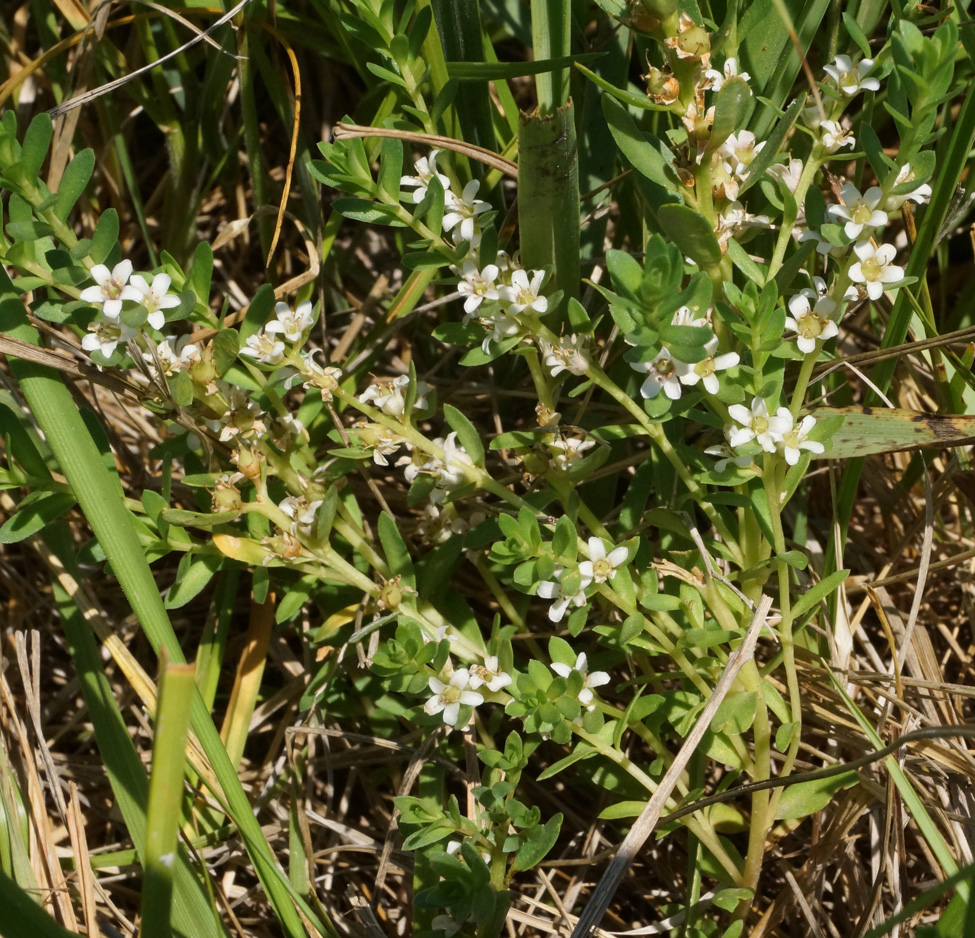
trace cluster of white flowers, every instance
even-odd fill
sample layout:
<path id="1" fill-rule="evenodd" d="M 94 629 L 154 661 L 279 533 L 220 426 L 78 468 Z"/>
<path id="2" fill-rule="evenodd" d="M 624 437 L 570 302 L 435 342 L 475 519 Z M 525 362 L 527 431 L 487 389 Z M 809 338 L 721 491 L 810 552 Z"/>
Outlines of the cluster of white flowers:
<path id="1" fill-rule="evenodd" d="M 314 320 L 311 302 L 305 301 L 293 310 L 285 303 L 277 302 L 274 310 L 276 318 L 267 323 L 262 329 L 249 336 L 239 354 L 253 359 L 260 364 L 275 366 L 284 360 L 287 348 L 285 342 L 290 343 L 293 347 L 300 348 L 306 338 Z"/>
<path id="2" fill-rule="evenodd" d="M 453 669 L 448 659 L 447 668 L 449 675 L 447 683 L 434 676 L 428 677 L 428 685 L 433 694 L 424 706 L 424 711 L 430 715 L 443 714 L 444 724 L 457 729 L 461 706 L 472 707 L 471 718 L 473 717 L 473 709 L 484 703 L 484 695 L 477 690 L 483 687 L 495 694 L 512 683 L 512 676 L 500 668 L 497 656 L 487 656 L 482 663 L 468 668 Z M 458 728 L 465 729 L 469 721 Z"/>
<path id="3" fill-rule="evenodd" d="M 815 426 L 816 420 L 810 414 L 796 424 L 788 407 L 779 407 L 774 415 L 770 414 L 765 399 L 755 397 L 750 408 L 740 404 L 729 406 L 729 415 L 736 424 L 726 428 L 726 437 L 733 457 L 722 447 L 708 449 L 725 457 L 725 464 L 730 457 L 738 464 L 737 457 L 751 454 L 742 453 L 738 450 L 754 442 L 765 452 L 771 454 L 780 453 L 790 466 L 797 464 L 804 450 L 818 454 L 824 453 L 825 448 L 822 443 L 809 439 L 809 435 Z"/>
<path id="4" fill-rule="evenodd" d="M 692 387 L 700 383 L 710 395 L 717 393 L 719 386 L 717 373 L 736 366 L 740 361 L 740 356 L 734 351 L 715 356 L 718 346 L 718 338 L 713 333 L 704 346 L 705 356 L 697 362 L 687 363 L 674 358 L 668 347 L 663 347 L 652 361 L 631 363 L 633 369 L 647 375 L 639 393 L 646 399 L 655 398 L 661 391 L 672 401 L 680 399 L 684 386 Z M 708 318 L 691 319 L 690 309 L 682 306 L 673 317 L 673 325 L 708 326 Z"/>
<path id="5" fill-rule="evenodd" d="M 171 285 L 171 277 L 164 273 L 155 274 L 150 284 L 142 275 L 133 275 L 132 261 L 122 260 L 111 269 L 103 264 L 97 264 L 90 271 L 95 284 L 80 291 L 80 299 L 100 309 L 100 318 L 89 325 L 89 334 L 82 338 L 82 348 L 87 352 L 99 351 L 106 357 L 113 355 L 118 343 L 126 343 L 136 337 L 136 331 L 120 320 L 124 302 L 129 300 L 146 310 L 148 325 L 159 331 L 166 324 L 165 310 L 178 306 L 180 302 L 178 297 L 168 292 Z"/>

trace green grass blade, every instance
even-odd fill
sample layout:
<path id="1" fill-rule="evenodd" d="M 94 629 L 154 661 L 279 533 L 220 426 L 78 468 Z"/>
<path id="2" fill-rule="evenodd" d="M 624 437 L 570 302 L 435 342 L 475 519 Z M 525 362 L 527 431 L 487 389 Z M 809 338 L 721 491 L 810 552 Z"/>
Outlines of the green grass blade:
<path id="1" fill-rule="evenodd" d="M 173 868 L 178 842 L 183 800 L 183 787 L 186 764 L 185 756 L 191 707 L 195 688 L 194 669 L 192 665 L 166 664 L 161 678 L 154 739 L 152 771 L 150 780 L 146 846 L 141 904 L 141 938 L 170 938 L 173 889 Z"/>
<path id="2" fill-rule="evenodd" d="M 79 938 L 78 934 L 64 928 L 60 925 L 28 896 L 18 885 L 0 870 L 0 937 L 5 938 Z"/>

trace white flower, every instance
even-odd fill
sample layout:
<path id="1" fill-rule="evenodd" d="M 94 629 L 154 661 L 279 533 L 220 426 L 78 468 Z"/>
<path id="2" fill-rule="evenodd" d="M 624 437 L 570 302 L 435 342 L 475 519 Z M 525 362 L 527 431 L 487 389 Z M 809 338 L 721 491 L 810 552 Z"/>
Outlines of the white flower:
<path id="1" fill-rule="evenodd" d="M 563 371 L 579 376 L 586 374 L 591 364 L 588 348 L 588 336 L 573 334 L 569 337 L 559 337 L 556 345 L 552 345 L 543 338 L 538 338 L 539 349 L 542 355 L 544 365 L 550 370 L 550 374 L 555 377 Z"/>
<path id="2" fill-rule="evenodd" d="M 498 291 L 503 302 L 507 303 L 506 312 L 511 315 L 519 314 L 527 310 L 532 310 L 539 313 L 545 313 L 548 308 L 548 298 L 539 294 L 545 275 L 544 271 L 533 270 L 529 280 L 529 272 L 522 269 L 516 269 L 511 274 L 509 284 L 501 287 Z"/>
<path id="3" fill-rule="evenodd" d="M 863 90 L 877 91 L 880 87 L 879 81 L 875 78 L 866 77 L 873 67 L 875 61 L 871 59 L 863 59 L 854 67 L 851 60 L 847 55 L 838 55 L 833 64 L 824 66 L 824 70 L 835 82 L 840 91 L 847 97 L 851 97 Z"/>
<path id="4" fill-rule="evenodd" d="M 423 708 L 427 714 L 434 715 L 442 712 L 444 723 L 452 727 L 456 727 L 461 706 L 476 707 L 484 702 L 483 696 L 468 688 L 470 684 L 470 675 L 467 669 L 461 668 L 454 671 L 447 685 L 432 675 L 428 680 L 428 685 L 433 694 Z"/>
<path id="5" fill-rule="evenodd" d="M 599 537 L 589 537 L 588 546 L 590 559 L 579 564 L 579 571 L 584 580 L 591 580 L 597 583 L 605 582 L 614 578 L 618 567 L 626 562 L 629 553 L 625 546 L 616 547 L 607 556 L 605 544 Z"/>
<path id="6" fill-rule="evenodd" d="M 788 165 L 780 164 L 774 164 L 768 169 L 769 173 L 779 178 L 783 181 L 790 192 L 794 194 L 798 187 L 804 166 L 803 162 L 798 159 L 790 159 Z"/>
<path id="7" fill-rule="evenodd" d="M 765 145 L 765 141 L 756 144 L 755 134 L 745 129 L 736 134 L 732 133 L 721 146 L 719 152 L 728 160 L 735 175 L 742 179 L 747 176 L 751 164 Z"/>
<path id="8" fill-rule="evenodd" d="M 683 305 L 676 310 L 672 317 L 671 324 L 677 326 L 704 327 L 710 327 L 710 307 L 706 312 L 704 316 L 695 317 L 689 306 Z"/>
<path id="9" fill-rule="evenodd" d="M 836 310 L 836 304 L 828 297 L 821 297 L 816 300 L 815 307 L 811 306 L 809 297 L 801 293 L 790 298 L 788 304 L 791 315 L 785 319 L 786 328 L 793 330 L 797 333 L 797 343 L 799 350 L 808 355 L 816 350 L 817 341 L 824 342 L 838 334 L 837 324 L 828 318 Z"/>
<path id="10" fill-rule="evenodd" d="M 848 245 L 835 245 L 831 242 L 827 241 L 819 232 L 813 229 L 810 229 L 799 232 L 797 240 L 801 243 L 807 241 L 816 241 L 816 252 L 824 256 L 828 256 L 840 257 L 846 253 Z"/>
<path id="11" fill-rule="evenodd" d="M 728 465 L 732 463 L 740 468 L 745 468 L 753 464 L 753 457 L 750 455 L 742 455 L 736 454 L 726 442 L 708 447 L 703 451 L 707 454 L 720 457 L 714 465 L 714 470 L 718 473 L 724 472 Z"/>
<path id="12" fill-rule="evenodd" d="M 470 668 L 470 675 L 469 686 L 475 690 L 484 684 L 492 692 L 496 692 L 511 684 L 513 679 L 511 675 L 499 669 L 498 656 L 487 656 L 482 665 L 475 665 Z"/>
<path id="13" fill-rule="evenodd" d="M 363 403 L 372 403 L 385 414 L 396 417 L 401 417 L 405 411 L 405 396 L 409 383 L 409 375 L 400 375 L 391 381 L 384 384 L 374 383 L 370 385 L 359 396 L 359 401 Z"/>
<path id="14" fill-rule="evenodd" d="M 804 418 L 799 424 L 792 427 L 789 431 L 785 432 L 780 442 L 786 462 L 791 466 L 796 465 L 801 455 L 801 449 L 820 454 L 826 449 L 822 443 L 807 439 L 808 435 L 815 425 L 816 421 L 814 417 L 810 415 Z M 780 408 L 779 413 L 786 412 L 791 422 L 791 415 L 786 408 Z"/>
<path id="15" fill-rule="evenodd" d="M 855 185 L 848 183 L 840 189 L 844 205 L 829 205 L 826 212 L 833 221 L 845 221 L 844 230 L 847 236 L 852 239 L 859 237 L 864 228 L 880 228 L 888 223 L 888 214 L 877 208 L 883 196 L 881 189 L 875 186 L 870 188 L 861 196 Z"/>
<path id="16" fill-rule="evenodd" d="M 736 448 L 755 439 L 766 452 L 774 453 L 782 435 L 792 428 L 792 417 L 784 418 L 780 411 L 774 416 L 770 416 L 764 399 L 757 397 L 753 399 L 751 410 L 740 404 L 729 406 L 729 415 L 742 427 L 734 429 L 729 438 L 731 448 Z"/>
<path id="17" fill-rule="evenodd" d="M 123 323 L 110 319 L 105 320 L 97 320 L 88 326 L 89 333 L 82 338 L 82 348 L 89 353 L 98 350 L 107 358 L 111 357 L 119 343 L 126 343 L 135 337 L 135 331 Z"/>
<path id="18" fill-rule="evenodd" d="M 576 463 L 583 459 L 586 451 L 596 445 L 594 441 L 569 436 L 547 442 L 549 449 L 555 451 L 554 460 L 557 467 L 563 471 L 567 471 Z"/>
<path id="19" fill-rule="evenodd" d="M 674 401 L 678 400 L 681 395 L 682 387 L 679 379 L 678 364 L 671 355 L 668 349 L 663 348 L 657 356 L 650 362 L 643 362 L 631 363 L 631 368 L 637 371 L 646 373 L 647 377 L 640 389 L 641 396 L 646 399 L 655 398 L 662 389 L 668 398 Z"/>
<path id="20" fill-rule="evenodd" d="M 184 335 L 177 340 L 175 348 L 171 345 L 173 340 L 169 337 L 157 345 L 155 349 L 155 358 L 151 352 L 143 352 L 142 357 L 154 375 L 157 361 L 165 377 L 170 377 L 178 372 L 187 370 L 194 364 L 202 359 L 200 348 L 189 340 L 189 335 Z"/>
<path id="21" fill-rule="evenodd" d="M 716 92 L 720 91 L 723 86 L 724 82 L 733 78 L 738 78 L 744 81 L 749 81 L 751 76 L 746 72 L 739 73 L 736 58 L 730 57 L 725 60 L 722 73 L 714 69 L 709 69 L 705 71 L 705 80 L 702 87 L 711 89 Z"/>
<path id="22" fill-rule="evenodd" d="M 692 364 L 676 361 L 676 365 L 679 382 L 686 386 L 694 386 L 700 381 L 709 394 L 718 394 L 719 384 L 716 373 L 735 366 L 740 363 L 740 357 L 736 352 L 731 352 L 715 357 L 713 353 L 717 349 L 718 339 L 714 337 L 705 345 L 706 357 L 700 361 Z"/>
<path id="23" fill-rule="evenodd" d="M 884 292 L 884 284 L 898 282 L 904 278 L 904 268 L 892 264 L 896 251 L 893 245 L 883 244 L 876 248 L 867 240 L 856 242 L 853 249 L 860 261 L 850 266 L 849 277 L 855 283 L 864 284 L 870 300 L 878 300 Z"/>
<path id="24" fill-rule="evenodd" d="M 306 536 L 310 536 L 317 511 L 322 503 L 321 499 L 309 502 L 303 497 L 287 496 L 277 507 L 292 520 L 291 529 L 292 534 L 301 533 Z"/>
<path id="25" fill-rule="evenodd" d="M 161 311 L 179 306 L 180 300 L 176 295 L 167 293 L 171 284 L 171 277 L 165 273 L 159 273 L 154 276 L 151 284 L 141 275 L 131 276 L 130 289 L 137 292 L 140 296 L 136 297 L 130 293 L 128 297 L 122 297 L 133 299 L 145 308 L 148 314 L 148 324 L 156 329 L 162 329 L 165 324 L 165 314 Z"/>
<path id="26" fill-rule="evenodd" d="M 101 307 L 104 316 L 116 320 L 121 312 L 123 300 L 134 300 L 141 303 L 142 295 L 136 288 L 126 285 L 134 267 L 130 261 L 124 259 L 111 270 L 103 264 L 97 264 L 91 270 L 91 275 L 97 285 L 81 290 L 80 299 Z"/>
<path id="27" fill-rule="evenodd" d="M 563 566 L 556 566 L 553 573 L 555 579 L 551 581 L 541 581 L 538 585 L 536 594 L 543 598 L 555 600 L 549 610 L 548 615 L 551 622 L 560 622 L 570 604 L 576 607 L 584 606 L 586 602 L 585 590 L 592 581 L 584 577 L 578 590 L 574 593 L 567 593 L 563 587 L 561 580 L 564 570 Z"/>
<path id="28" fill-rule="evenodd" d="M 608 673 L 600 671 L 589 673 L 586 653 L 579 653 L 574 668 L 562 663 L 556 662 L 551 665 L 552 670 L 562 677 L 568 679 L 573 670 L 579 673 L 584 677 L 584 684 L 578 695 L 579 702 L 589 710 L 595 709 L 592 703 L 594 695 L 591 688 L 598 687 L 609 683 L 610 679 Z"/>
<path id="29" fill-rule="evenodd" d="M 486 335 L 481 344 L 482 351 L 486 354 L 490 354 L 491 343 L 499 343 L 508 338 L 520 335 L 525 331 L 523 326 L 514 318 L 501 311 L 496 311 L 489 316 L 483 316 L 479 319 L 486 329 Z"/>
<path id="30" fill-rule="evenodd" d="M 443 218 L 443 229 L 448 232 L 458 225 L 461 239 L 467 241 L 471 241 L 475 238 L 476 222 L 477 216 L 491 209 L 491 205 L 484 201 L 475 199 L 479 186 L 479 180 L 472 180 L 466 184 L 460 197 L 448 191 L 445 205 L 446 211 Z"/>
<path id="31" fill-rule="evenodd" d="M 495 265 L 488 265 L 480 271 L 474 262 L 469 260 L 464 262 L 460 272 L 461 280 L 457 287 L 458 292 L 465 297 L 464 310 L 466 314 L 473 315 L 484 300 L 495 301 L 499 299 L 499 292 L 495 282 L 499 275 L 499 268 Z"/>
<path id="32" fill-rule="evenodd" d="M 451 432 L 442 443 L 444 453 L 443 464 L 439 471 L 440 480 L 438 484 L 442 487 L 453 488 L 464 484 L 467 480 L 467 469 L 473 467 L 473 462 L 463 446 L 456 441 L 457 432 Z"/>
<path id="33" fill-rule="evenodd" d="M 719 243 L 724 251 L 730 239 L 740 228 L 753 227 L 767 227 L 771 224 L 769 217 L 765 215 L 755 215 L 748 213 L 742 203 L 735 201 L 729 204 L 718 216 L 718 225 L 716 231 Z"/>
<path id="34" fill-rule="evenodd" d="M 834 153 L 844 146 L 848 146 L 853 150 L 857 144 L 851 131 L 842 127 L 838 122 L 827 120 L 819 122 L 818 128 L 820 132 L 820 142 L 824 149 L 830 154 Z"/>
<path id="35" fill-rule="evenodd" d="M 919 204 L 932 196 L 932 187 L 927 184 L 923 184 L 909 192 L 897 195 L 888 195 L 885 201 L 885 209 L 890 212 L 898 210 L 906 201 L 910 200 Z M 901 167 L 892 187 L 900 186 L 913 180 L 914 176 L 909 163 Z"/>
<path id="36" fill-rule="evenodd" d="M 266 332 L 274 334 L 283 334 L 284 338 L 293 343 L 299 342 L 307 329 L 311 327 L 314 321 L 311 301 L 304 301 L 293 311 L 285 302 L 278 302 L 275 306 L 276 319 L 268 323 L 265 328 Z"/>
<path id="37" fill-rule="evenodd" d="M 262 330 L 249 336 L 246 341 L 244 347 L 240 349 L 239 355 L 254 358 L 258 363 L 270 365 L 277 365 L 284 359 L 285 347 L 283 342 L 276 340 Z"/>
<path id="38" fill-rule="evenodd" d="M 415 168 L 416 176 L 402 176 L 400 182 L 401 187 L 416 187 L 412 197 L 414 203 L 419 204 L 425 198 L 430 181 L 436 176 L 442 184 L 445 194 L 450 191 L 450 179 L 436 169 L 436 157 L 443 151 L 433 150 L 428 157 L 422 157 L 415 162 Z"/>

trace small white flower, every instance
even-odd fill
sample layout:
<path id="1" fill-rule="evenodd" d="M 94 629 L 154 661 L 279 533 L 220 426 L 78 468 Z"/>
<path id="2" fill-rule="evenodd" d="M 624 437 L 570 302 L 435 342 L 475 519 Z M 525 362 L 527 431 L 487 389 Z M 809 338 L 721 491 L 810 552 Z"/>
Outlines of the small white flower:
<path id="1" fill-rule="evenodd" d="M 856 242 L 853 249 L 860 261 L 850 266 L 849 277 L 855 283 L 864 284 L 869 298 L 874 301 L 880 298 L 884 291 L 884 284 L 899 282 L 904 276 L 904 269 L 892 263 L 896 253 L 895 246 L 888 244 L 883 244 L 876 248 L 867 240 Z"/>
<path id="2" fill-rule="evenodd" d="M 460 197 L 448 190 L 443 221 L 443 229 L 449 232 L 458 225 L 461 239 L 465 241 L 472 241 L 475 237 L 477 216 L 491 209 L 491 204 L 475 198 L 479 185 L 479 180 L 472 180 L 466 184 Z"/>
<path id="3" fill-rule="evenodd" d="M 812 241 L 816 241 L 816 251 L 823 256 L 828 256 L 839 257 L 844 255 L 848 249 L 848 245 L 835 245 L 831 242 L 827 241 L 819 232 L 813 229 L 802 230 L 798 235 L 798 242 Z"/>
<path id="4" fill-rule="evenodd" d="M 556 662 L 551 665 L 552 670 L 561 677 L 568 679 L 573 670 L 579 673 L 584 677 L 584 687 L 579 691 L 578 701 L 589 710 L 595 709 L 592 703 L 594 695 L 591 688 L 598 687 L 609 683 L 610 679 L 608 673 L 600 671 L 589 673 L 586 653 L 579 653 L 574 668 L 562 663 Z"/>
<path id="5" fill-rule="evenodd" d="M 373 403 L 375 407 L 390 416 L 399 417 L 404 415 L 406 403 L 405 397 L 409 384 L 409 375 L 400 375 L 390 382 L 370 384 L 359 396 L 358 400 L 363 403 Z"/>
<path id="6" fill-rule="evenodd" d="M 694 386 L 700 381 L 708 393 L 717 395 L 719 388 L 719 382 L 716 373 L 738 365 L 741 357 L 735 352 L 731 352 L 715 357 L 713 352 L 717 350 L 718 340 L 715 336 L 705 345 L 706 357 L 699 362 L 691 364 L 678 361 L 676 364 L 679 381 L 686 386 Z"/>
<path id="7" fill-rule="evenodd" d="M 679 378 L 678 365 L 667 348 L 663 348 L 657 356 L 650 362 L 643 362 L 631 363 L 631 368 L 639 372 L 647 373 L 647 377 L 640 389 L 641 396 L 646 399 L 655 398 L 662 389 L 667 397 L 675 402 L 681 397 L 682 388 Z"/>
<path id="8" fill-rule="evenodd" d="M 509 338 L 520 335 L 525 331 L 523 326 L 511 316 L 501 311 L 496 311 L 489 316 L 481 316 L 480 320 L 486 329 L 486 334 L 481 344 L 482 351 L 486 354 L 490 354 L 492 344 L 500 343 Z"/>
<path id="9" fill-rule="evenodd" d="M 463 446 L 456 441 L 457 433 L 451 431 L 443 442 L 444 459 L 442 468 L 439 469 L 440 480 L 439 485 L 445 488 L 454 488 L 463 484 L 467 481 L 467 470 L 473 466 L 473 462 Z"/>
<path id="10" fill-rule="evenodd" d="M 548 308 L 548 297 L 538 295 L 545 277 L 544 271 L 533 270 L 529 280 L 529 272 L 522 269 L 516 269 L 511 274 L 509 284 L 501 287 L 499 293 L 502 301 L 506 303 L 506 312 L 510 315 L 515 315 L 530 310 L 540 313 L 545 313 Z"/>
<path id="11" fill-rule="evenodd" d="M 718 150 L 729 162 L 732 170 L 737 177 L 743 179 L 747 176 L 751 165 L 755 158 L 765 145 L 765 141 L 756 144 L 755 134 L 745 129 L 736 134 L 731 134 Z"/>
<path id="12" fill-rule="evenodd" d="M 822 443 L 808 439 L 809 434 L 817 422 L 813 416 L 808 415 L 798 424 L 785 433 L 780 443 L 787 463 L 791 466 L 797 463 L 801 455 L 801 451 L 806 450 L 820 455 L 826 449 Z M 784 410 L 788 413 L 787 408 L 780 408 L 780 412 Z"/>
<path id="13" fill-rule="evenodd" d="M 162 329 L 165 324 L 165 315 L 163 310 L 179 306 L 181 300 L 175 295 L 167 292 L 171 284 L 171 277 L 165 273 L 159 273 L 154 276 L 151 284 L 141 275 L 131 276 L 130 287 L 139 294 L 138 298 L 130 294 L 129 298 L 133 299 L 145 308 L 148 314 L 147 318 L 149 325 L 156 329 Z"/>
<path id="14" fill-rule="evenodd" d="M 151 352 L 143 352 L 142 357 L 153 374 L 155 373 L 157 359 L 165 377 L 171 377 L 181 371 L 187 370 L 194 364 L 202 360 L 201 352 L 197 345 L 189 341 L 189 335 L 184 335 L 177 340 L 175 349 L 172 345 L 172 338 L 167 338 L 155 347 L 155 358 Z"/>
<path id="15" fill-rule="evenodd" d="M 263 330 L 250 335 L 247 339 L 244 347 L 240 349 L 239 354 L 255 359 L 259 363 L 269 365 L 279 364 L 284 359 L 285 347 L 283 342 L 275 339 Z"/>
<path id="16" fill-rule="evenodd" d="M 907 193 L 896 195 L 889 195 L 885 201 L 885 208 L 889 213 L 898 210 L 906 201 L 910 200 L 919 204 L 932 196 L 932 187 L 925 183 Z M 913 180 L 914 176 L 909 163 L 901 167 L 895 180 L 893 187 L 899 186 Z"/>
<path id="17" fill-rule="evenodd" d="M 553 345 L 542 338 L 538 338 L 538 343 L 545 367 L 549 369 L 551 376 L 555 377 L 563 371 L 567 371 L 575 376 L 582 376 L 589 370 L 591 363 L 588 348 L 588 337 L 573 334 L 569 337 L 559 337 L 557 344 Z"/>
<path id="18" fill-rule="evenodd" d="M 852 239 L 859 237 L 864 228 L 880 228 L 888 223 L 888 214 L 877 207 L 883 196 L 881 189 L 875 186 L 868 189 L 862 196 L 854 184 L 847 183 L 840 189 L 844 205 L 831 205 L 827 207 L 827 214 L 834 222 L 845 221 L 844 230 L 847 236 Z"/>
<path id="19" fill-rule="evenodd" d="M 683 305 L 676 310 L 672 317 L 671 324 L 677 326 L 704 327 L 710 327 L 710 307 L 706 312 L 704 316 L 695 316 L 688 305 Z"/>
<path id="20" fill-rule="evenodd" d="M 135 337 L 135 331 L 119 321 L 108 319 L 100 319 L 88 325 L 89 333 L 82 338 L 82 348 L 89 353 L 98 350 L 107 358 L 111 357 L 119 343 L 126 343 Z"/>
<path id="21" fill-rule="evenodd" d="M 863 59 L 854 67 L 851 60 L 847 55 L 838 55 L 833 64 L 824 66 L 824 70 L 835 82 L 840 91 L 847 97 L 851 97 L 864 90 L 878 91 L 880 87 L 879 81 L 875 78 L 866 77 L 873 67 L 875 61 L 871 59 Z"/>
<path id="22" fill-rule="evenodd" d="M 555 451 L 554 456 L 555 465 L 562 471 L 567 471 L 575 464 L 584 458 L 586 451 L 596 445 L 594 441 L 581 439 L 577 437 L 568 436 L 547 442 L 549 449 Z"/>
<path id="23" fill-rule="evenodd" d="M 726 443 L 709 446 L 704 451 L 706 454 L 719 457 L 714 466 L 714 470 L 719 473 L 724 472 L 728 465 L 732 463 L 739 468 L 746 468 L 754 463 L 752 455 L 742 455 L 738 454 Z"/>
<path id="24" fill-rule="evenodd" d="M 447 685 L 432 675 L 428 680 L 428 685 L 433 694 L 424 707 L 425 712 L 431 716 L 442 712 L 444 723 L 452 727 L 456 727 L 461 706 L 476 707 L 484 702 L 483 696 L 470 689 L 470 674 L 467 669 L 461 668 L 454 671 Z"/>
<path id="25" fill-rule="evenodd" d="M 584 580 L 589 580 L 599 583 L 614 579 L 618 567 L 626 562 L 629 553 L 625 546 L 616 547 L 607 555 L 605 543 L 598 537 L 589 537 L 588 546 L 590 559 L 579 564 L 579 571 Z"/>
<path id="26" fill-rule="evenodd" d="M 475 690 L 484 684 L 492 692 L 496 692 L 510 685 L 513 679 L 511 675 L 500 670 L 497 656 L 487 656 L 482 664 L 470 667 L 470 677 L 469 686 Z"/>
<path id="27" fill-rule="evenodd" d="M 736 58 L 730 57 L 725 60 L 722 73 L 714 69 L 709 69 L 705 71 L 705 80 L 702 87 L 709 88 L 716 92 L 720 91 L 726 81 L 734 78 L 738 78 L 744 81 L 749 81 L 751 76 L 746 72 L 739 73 Z"/>
<path id="28" fill-rule="evenodd" d="M 555 600 L 549 609 L 548 618 L 553 622 L 560 622 L 569 606 L 581 607 L 586 604 L 585 588 L 590 585 L 591 581 L 583 577 L 580 587 L 575 593 L 566 593 L 561 581 L 564 570 L 563 566 L 556 566 L 553 573 L 555 579 L 551 581 L 541 581 L 538 585 L 536 594 L 542 598 Z"/>
<path id="29" fill-rule="evenodd" d="M 433 150 L 428 157 L 422 157 L 415 162 L 415 176 L 404 175 L 399 182 L 402 187 L 416 187 L 412 197 L 414 203 L 419 204 L 426 196 L 430 181 L 436 176 L 441 181 L 445 194 L 450 192 L 450 181 L 448 177 L 437 170 L 436 163 L 436 158 L 443 151 Z"/>
<path id="30" fill-rule="evenodd" d="M 291 529 L 292 534 L 301 533 L 306 536 L 310 536 L 317 511 L 322 503 L 321 499 L 309 502 L 302 496 L 287 496 L 277 507 L 292 520 Z"/>
<path id="31" fill-rule="evenodd" d="M 275 306 L 276 319 L 269 322 L 265 327 L 265 331 L 272 334 L 282 334 L 287 341 L 294 343 L 300 342 L 305 332 L 313 325 L 312 305 L 310 301 L 304 301 L 293 311 L 285 302 L 278 302 Z"/>
<path id="32" fill-rule="evenodd" d="M 461 280 L 458 284 L 457 289 L 460 294 L 465 297 L 464 310 L 467 315 L 472 316 L 484 301 L 495 301 L 499 299 L 499 294 L 496 282 L 500 272 L 496 265 L 487 265 L 483 270 L 479 271 L 477 265 L 469 260 L 464 262 L 460 272 Z"/>
<path id="33" fill-rule="evenodd" d="M 782 164 L 773 164 L 769 169 L 769 173 L 779 178 L 783 181 L 790 192 L 794 194 L 798 187 L 800 181 L 804 166 L 803 162 L 798 159 L 790 159 L 788 165 Z"/>
<path id="34" fill-rule="evenodd" d="M 103 315 L 111 319 L 118 319 L 124 300 L 141 301 L 142 294 L 133 287 L 127 285 L 133 266 L 129 260 L 122 260 L 111 270 L 103 264 L 97 264 L 91 270 L 91 275 L 97 285 L 81 290 L 80 299 L 101 307 Z"/>
<path id="35" fill-rule="evenodd" d="M 800 294 L 789 298 L 788 305 L 791 315 L 785 319 L 785 327 L 797 332 L 797 343 L 799 350 L 808 355 L 816 350 L 817 341 L 824 342 L 838 334 L 837 324 L 828 317 L 836 310 L 836 304 L 828 297 L 821 297 L 816 300 L 815 306 L 811 305 L 809 296 Z"/>
<path id="36" fill-rule="evenodd" d="M 831 154 L 837 152 L 840 148 L 848 146 L 853 150 L 857 144 L 851 131 L 842 127 L 838 122 L 829 120 L 820 121 L 818 127 L 820 133 L 820 143 L 827 152 Z"/>
<path id="37" fill-rule="evenodd" d="M 767 453 L 774 453 L 782 435 L 792 428 L 792 417 L 784 418 L 780 411 L 774 416 L 770 416 L 764 399 L 755 397 L 750 409 L 740 404 L 729 406 L 729 415 L 742 427 L 734 429 L 729 438 L 729 444 L 735 449 L 755 439 Z"/>

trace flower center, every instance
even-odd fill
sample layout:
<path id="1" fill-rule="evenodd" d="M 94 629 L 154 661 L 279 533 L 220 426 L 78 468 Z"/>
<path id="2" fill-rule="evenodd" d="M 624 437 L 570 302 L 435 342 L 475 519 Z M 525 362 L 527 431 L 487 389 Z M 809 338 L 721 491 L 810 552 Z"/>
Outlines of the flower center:
<path id="1" fill-rule="evenodd" d="M 805 338 L 817 339 L 822 333 L 824 326 L 823 320 L 817 314 L 811 313 L 799 319 L 797 323 L 797 333 L 801 336 Z"/>
<path id="2" fill-rule="evenodd" d="M 674 372 L 674 362 L 668 359 L 664 359 L 655 364 L 655 369 L 660 376 L 664 378 L 670 377 Z"/>
<path id="3" fill-rule="evenodd" d="M 702 377 L 709 377 L 715 373 L 715 366 L 713 356 L 710 356 L 695 364 L 695 372 Z"/>
<path id="4" fill-rule="evenodd" d="M 460 702 L 461 689 L 453 685 L 448 685 L 442 692 L 440 696 L 440 701 L 447 705 Z"/>
<path id="5" fill-rule="evenodd" d="M 593 562 L 593 570 L 594 576 L 597 580 L 611 578 L 615 571 L 614 568 L 606 558 Z"/>
<path id="6" fill-rule="evenodd" d="M 869 223 L 873 213 L 871 208 L 862 201 L 857 203 L 851 212 L 851 218 L 854 223 L 864 225 Z"/>
<path id="7" fill-rule="evenodd" d="M 866 280 L 874 281 L 879 279 L 883 269 L 884 265 L 875 258 L 870 258 L 861 262 L 861 270 Z"/>
<path id="8" fill-rule="evenodd" d="M 768 418 L 761 416 L 754 416 L 752 422 L 752 428 L 756 435 L 760 435 L 766 433 L 769 428 Z"/>

